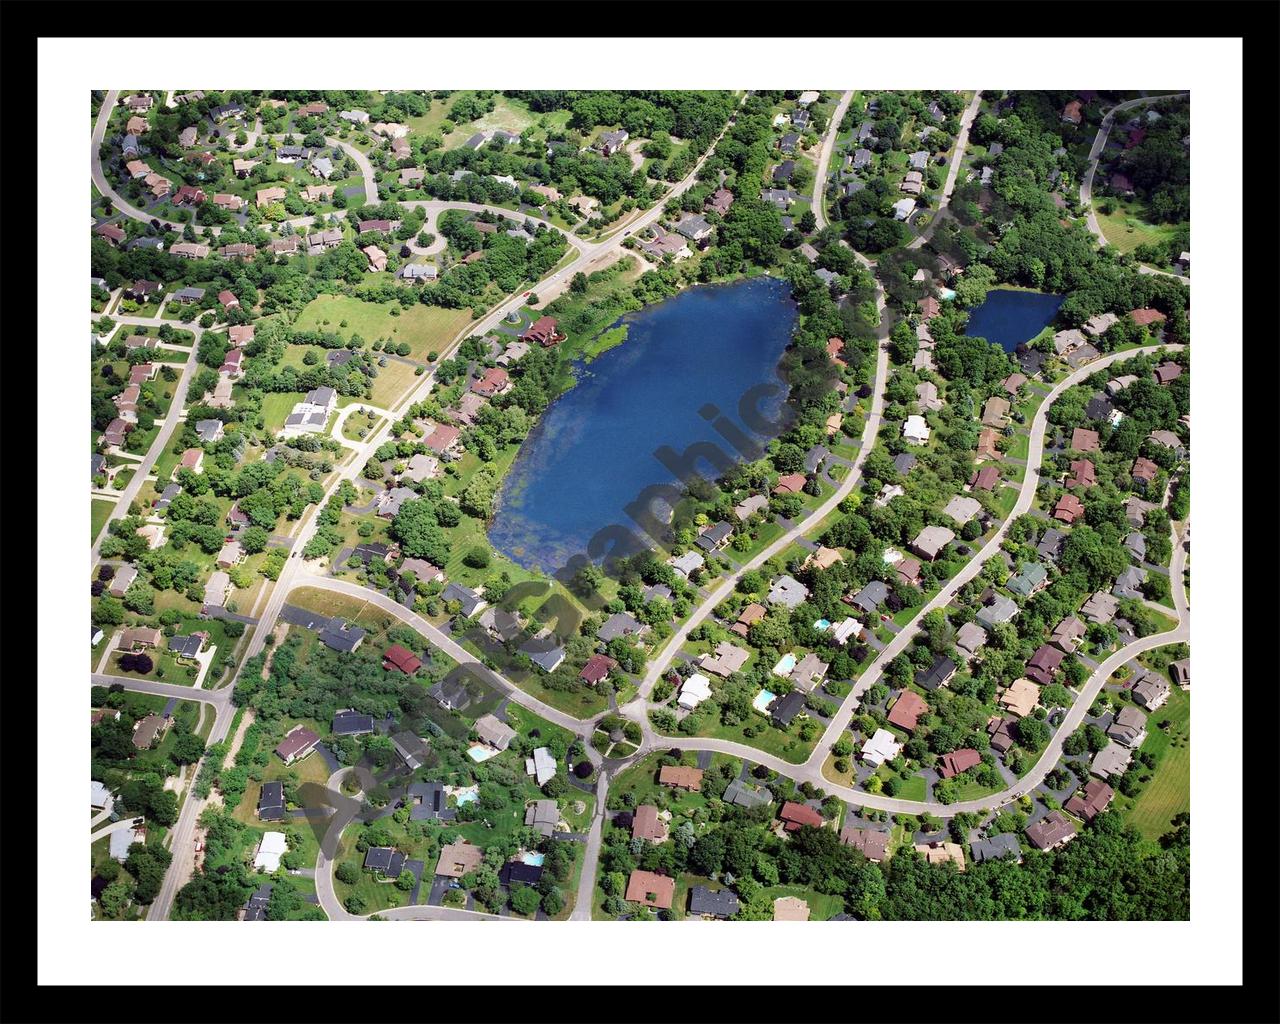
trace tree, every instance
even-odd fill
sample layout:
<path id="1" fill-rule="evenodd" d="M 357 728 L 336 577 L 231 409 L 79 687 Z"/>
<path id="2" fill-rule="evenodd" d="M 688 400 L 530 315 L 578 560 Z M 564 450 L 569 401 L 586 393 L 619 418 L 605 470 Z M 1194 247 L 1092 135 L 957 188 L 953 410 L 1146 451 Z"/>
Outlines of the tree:
<path id="1" fill-rule="evenodd" d="M 405 892 L 411 891 L 418 882 L 412 871 L 406 869 L 402 871 L 396 880 L 395 884 L 398 889 Z"/>
<path id="2" fill-rule="evenodd" d="M 539 908 L 541 901 L 540 895 L 536 889 L 526 885 L 517 885 L 512 888 L 510 899 L 511 906 L 514 911 L 525 916 L 532 916 Z"/>
<path id="3" fill-rule="evenodd" d="M 361 872 L 359 866 L 353 862 L 346 861 L 339 864 L 335 871 L 335 875 L 337 879 L 345 884 L 352 885 L 356 884 L 360 881 Z"/>
<path id="4" fill-rule="evenodd" d="M 265 549 L 269 538 L 268 532 L 260 526 L 250 526 L 241 533 L 240 542 L 245 552 L 249 554 L 259 553 Z"/>

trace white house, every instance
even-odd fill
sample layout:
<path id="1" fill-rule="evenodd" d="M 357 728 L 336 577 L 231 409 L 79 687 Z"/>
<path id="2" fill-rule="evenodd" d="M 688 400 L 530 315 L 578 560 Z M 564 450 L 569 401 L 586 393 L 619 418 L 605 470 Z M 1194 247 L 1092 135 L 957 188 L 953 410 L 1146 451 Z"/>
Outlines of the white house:
<path id="1" fill-rule="evenodd" d="M 288 850 L 286 835 L 282 832 L 265 832 L 254 857 L 253 868 L 268 873 L 274 873 L 280 866 L 280 858 Z"/>
<path id="2" fill-rule="evenodd" d="M 711 695 L 710 682 L 708 677 L 699 673 L 695 673 L 686 680 L 682 686 L 678 700 L 679 707 L 691 710 Z"/>
<path id="3" fill-rule="evenodd" d="M 864 743 L 861 753 L 861 758 L 864 762 L 874 766 L 878 766 L 896 757 L 902 748 L 902 744 L 896 741 L 892 733 L 885 729 L 878 729 L 871 738 Z"/>
<path id="4" fill-rule="evenodd" d="M 903 438 L 911 444 L 924 444 L 928 442 L 930 435 L 930 429 L 923 417 L 918 415 L 909 415 L 903 427 Z"/>

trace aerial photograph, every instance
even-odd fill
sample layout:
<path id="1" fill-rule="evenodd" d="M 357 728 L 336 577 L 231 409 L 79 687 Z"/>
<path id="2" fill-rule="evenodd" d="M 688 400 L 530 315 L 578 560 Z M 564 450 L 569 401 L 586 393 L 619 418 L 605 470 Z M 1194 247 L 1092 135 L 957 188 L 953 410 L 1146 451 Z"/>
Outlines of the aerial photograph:
<path id="1" fill-rule="evenodd" d="M 117 89 L 87 90 L 91 156 L 89 916 L 96 922 L 438 921 L 465 922 L 1189 921 L 1191 916 L 1190 325 L 1191 92 L 1186 89 L 170 89 L 141 61 Z M 946 83 L 979 85 L 989 65 Z"/>

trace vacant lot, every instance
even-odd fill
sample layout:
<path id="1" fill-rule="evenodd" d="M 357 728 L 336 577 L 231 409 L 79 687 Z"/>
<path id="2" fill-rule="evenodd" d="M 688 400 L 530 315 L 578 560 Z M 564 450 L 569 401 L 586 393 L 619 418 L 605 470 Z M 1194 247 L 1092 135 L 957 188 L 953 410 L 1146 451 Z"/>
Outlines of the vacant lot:
<path id="1" fill-rule="evenodd" d="M 419 304 L 395 317 L 390 310 L 401 308 L 395 303 L 374 303 L 346 296 L 323 295 L 316 298 L 303 309 L 295 325 L 298 330 L 330 331 L 348 339 L 355 333 L 369 343 L 379 339 L 409 343 L 408 358 L 425 361 L 430 352 L 441 352 L 471 321 L 470 310 L 449 310 Z"/>
<path id="2" fill-rule="evenodd" d="M 1095 210 L 1098 222 L 1108 242 L 1121 252 L 1128 253 L 1141 244 L 1164 245 L 1172 239 L 1178 230 L 1177 225 L 1148 223 L 1143 218 L 1142 203 L 1112 199 L 1100 201 Z M 1102 214 L 1101 203 L 1106 201 L 1114 202 L 1116 206 L 1111 214 Z"/>
<path id="3" fill-rule="evenodd" d="M 116 504 L 113 500 L 93 499 L 91 505 L 91 541 L 96 539 L 101 532 Z"/>
<path id="4" fill-rule="evenodd" d="M 1148 736 L 1141 749 L 1154 754 L 1158 761 L 1152 776 L 1127 813 L 1129 819 L 1148 839 L 1156 839 L 1169 830 L 1172 817 L 1189 809 L 1190 755 L 1190 694 L 1174 686 L 1165 706 L 1152 713 L 1148 725 Z M 1169 724 L 1165 729 L 1159 729 L 1157 724 L 1167 719 Z"/>

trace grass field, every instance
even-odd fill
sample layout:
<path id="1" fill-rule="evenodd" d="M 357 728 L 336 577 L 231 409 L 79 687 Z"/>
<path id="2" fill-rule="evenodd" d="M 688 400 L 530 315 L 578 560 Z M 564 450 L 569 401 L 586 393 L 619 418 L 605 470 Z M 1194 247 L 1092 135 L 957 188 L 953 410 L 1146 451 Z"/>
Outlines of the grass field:
<path id="1" fill-rule="evenodd" d="M 115 502 L 103 499 L 92 499 L 91 504 L 91 541 L 95 540 L 103 529 L 111 513 L 115 506 Z"/>
<path id="2" fill-rule="evenodd" d="M 269 433 L 274 434 L 280 430 L 296 403 L 302 400 L 304 394 L 300 392 L 284 392 L 282 393 L 267 393 L 262 396 L 261 412 L 264 422 L 264 427 Z"/>
<path id="3" fill-rule="evenodd" d="M 1190 695 L 1175 685 L 1165 706 L 1152 713 L 1148 725 L 1148 735 L 1140 750 L 1152 753 L 1158 760 L 1150 780 L 1127 812 L 1127 819 L 1149 839 L 1156 839 L 1169 829 L 1172 816 L 1189 809 L 1190 759 Z M 1158 728 L 1156 724 L 1166 719 L 1170 722 L 1166 730 Z"/>
<path id="4" fill-rule="evenodd" d="M 1105 237 L 1110 244 L 1123 253 L 1131 252 L 1141 244 L 1166 245 L 1176 234 L 1179 226 L 1168 224 L 1151 224 L 1142 219 L 1142 204 L 1135 201 L 1126 201 L 1115 199 L 1116 207 L 1112 214 L 1101 213 L 1101 202 L 1095 203 L 1095 214 Z"/>
<path id="5" fill-rule="evenodd" d="M 418 304 L 395 317 L 390 314 L 392 308 L 400 309 L 397 303 L 380 304 L 344 296 L 323 295 L 317 297 L 302 310 L 295 325 L 298 330 L 332 331 L 347 339 L 357 333 L 368 343 L 380 338 L 409 343 L 411 350 L 408 357 L 425 361 L 429 352 L 441 352 L 471 321 L 470 310 L 450 310 Z"/>
<path id="6" fill-rule="evenodd" d="M 387 366 L 378 368 L 378 376 L 374 379 L 371 396 L 372 403 L 381 407 L 392 408 L 411 390 L 418 378 L 415 373 L 416 367 L 407 363 L 394 359 L 388 359 Z"/>

